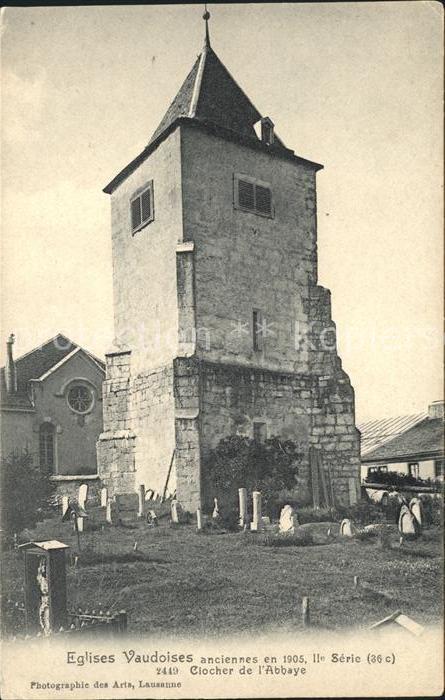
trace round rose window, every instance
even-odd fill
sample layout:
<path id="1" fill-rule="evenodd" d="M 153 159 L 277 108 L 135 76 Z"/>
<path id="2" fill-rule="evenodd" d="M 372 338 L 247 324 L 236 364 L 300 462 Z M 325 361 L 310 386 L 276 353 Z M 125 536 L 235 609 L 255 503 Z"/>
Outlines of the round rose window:
<path id="1" fill-rule="evenodd" d="M 74 385 L 69 389 L 67 398 L 70 408 L 74 411 L 81 414 L 87 413 L 91 410 L 93 403 L 93 395 L 91 390 L 84 385 Z"/>

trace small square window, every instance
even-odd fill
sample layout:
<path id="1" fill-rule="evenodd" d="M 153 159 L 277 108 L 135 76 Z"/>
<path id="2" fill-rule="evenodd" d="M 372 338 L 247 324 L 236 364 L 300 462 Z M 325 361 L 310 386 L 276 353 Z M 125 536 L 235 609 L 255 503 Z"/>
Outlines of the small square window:
<path id="1" fill-rule="evenodd" d="M 151 182 L 141 190 L 137 192 L 135 196 L 131 199 L 131 220 L 132 232 L 135 233 L 149 223 L 154 220 L 153 186 L 153 181 L 149 181 Z"/>

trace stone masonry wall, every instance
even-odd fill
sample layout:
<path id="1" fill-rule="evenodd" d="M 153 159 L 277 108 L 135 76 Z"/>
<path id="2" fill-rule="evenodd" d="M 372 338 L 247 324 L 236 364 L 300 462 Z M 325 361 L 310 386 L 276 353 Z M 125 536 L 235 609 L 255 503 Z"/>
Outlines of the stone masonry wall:
<path id="1" fill-rule="evenodd" d="M 174 405 L 173 390 L 173 368 L 172 363 L 154 370 L 141 372 L 133 379 L 131 387 L 132 395 L 132 425 L 137 437 L 135 454 L 137 471 L 136 484 L 144 484 L 147 489 L 152 489 L 162 494 L 164 488 L 169 466 L 175 449 Z M 169 493 L 173 492 L 176 486 L 175 471 L 173 468 L 168 486 Z"/>
<path id="2" fill-rule="evenodd" d="M 303 164 L 287 161 L 208 134 L 197 128 L 181 128 L 184 229 L 184 240 L 193 240 L 195 247 L 196 321 L 198 334 L 197 355 L 211 361 L 260 366 L 270 369 L 301 372 L 310 371 L 308 351 L 296 352 L 295 339 L 297 324 L 309 324 L 310 288 L 317 284 L 316 217 L 315 172 Z M 272 195 L 273 217 L 263 216 L 237 208 L 234 197 L 235 175 L 244 175 L 269 183 Z M 254 350 L 252 340 L 252 309 L 261 309 L 266 327 L 262 350 Z"/>
<path id="3" fill-rule="evenodd" d="M 314 376 L 205 362 L 196 358 L 178 358 L 175 362 L 176 447 L 177 496 L 184 507 L 190 510 L 210 503 L 212 494 L 204 491 L 205 476 L 202 472 L 202 462 L 208 450 L 216 446 L 221 438 L 237 434 L 253 437 L 253 426 L 256 421 L 267 424 L 267 437 L 278 436 L 296 441 L 303 456 L 298 468 L 300 478 L 309 483 L 310 478 L 309 451 L 311 446 L 319 447 L 323 467 L 330 470 L 336 502 L 347 505 L 351 502 L 350 479 L 354 481 L 358 498 L 359 437 L 354 425 L 354 394 L 348 378 L 342 371 L 336 378 L 324 379 Z"/>
<path id="4" fill-rule="evenodd" d="M 98 441 L 99 474 L 103 482 L 110 487 L 112 493 L 123 493 L 134 490 L 142 483 L 148 488 L 162 493 L 175 446 L 173 386 L 173 369 L 171 364 L 157 369 L 139 373 L 133 376 L 131 372 L 130 352 L 112 353 L 107 356 L 107 379 L 104 385 L 104 431 Z M 174 472 L 168 489 L 172 491 L 175 487 L 175 477 Z"/>
<path id="5" fill-rule="evenodd" d="M 131 398 L 130 385 L 131 351 L 126 351 L 107 354 L 106 359 L 106 380 L 103 384 L 103 407 L 104 429 L 97 442 L 98 473 L 101 480 L 108 489 L 111 495 L 135 490 L 136 479 L 135 446 L 136 437 L 131 428 Z"/>
<path id="6" fill-rule="evenodd" d="M 354 400 L 352 388 L 346 376 L 342 379 L 320 380 L 316 377 L 202 362 L 200 366 L 201 376 L 201 449 L 203 455 L 224 437 L 237 434 L 253 437 L 253 426 L 256 421 L 267 424 L 267 437 L 279 436 L 295 441 L 303 455 L 299 468 L 299 477 L 310 483 L 309 448 L 314 445 L 320 449 L 323 466 L 330 469 L 334 485 L 334 493 L 338 503 L 348 504 L 350 500 L 348 479 L 352 477 L 357 480 L 359 467 L 359 437 L 354 425 Z M 204 500 L 208 501 L 210 494 L 203 494 Z"/>

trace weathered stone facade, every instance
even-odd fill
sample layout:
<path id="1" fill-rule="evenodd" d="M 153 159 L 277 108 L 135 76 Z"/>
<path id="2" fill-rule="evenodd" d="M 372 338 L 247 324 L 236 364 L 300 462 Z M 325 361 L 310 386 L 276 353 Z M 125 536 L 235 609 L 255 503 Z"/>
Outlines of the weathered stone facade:
<path id="1" fill-rule="evenodd" d="M 224 437 L 235 434 L 253 435 L 255 422 L 265 426 L 268 436 L 279 435 L 299 442 L 304 457 L 298 473 L 309 476 L 309 447 L 319 448 L 323 464 L 331 470 L 336 501 L 346 503 L 357 499 L 359 482 L 359 437 L 355 427 L 353 390 L 337 354 L 329 291 L 317 284 L 316 172 L 321 166 L 298 157 L 281 145 L 273 147 L 212 122 L 178 116 L 146 150 L 105 189 L 111 194 L 116 338 L 122 349 L 108 355 L 104 399 L 104 431 L 99 442 L 99 468 L 102 479 L 117 493 L 134 488 L 140 483 L 162 492 L 173 451 L 175 468 L 170 487 L 176 486 L 178 498 L 186 509 L 195 509 L 205 500 L 201 470 L 204 455 Z M 273 205 L 266 216 L 237 205 L 236 182 L 240 176 L 265 184 L 270 191 Z M 131 232 L 130 199 L 147 181 L 153 181 L 154 221 L 133 236 Z M 261 345 L 254 343 L 254 319 L 261 319 Z M 257 118 L 239 101 L 236 126 L 244 109 L 246 120 Z M 203 69 L 201 91 L 206 83 L 202 56 L 195 76 Z M 178 105 L 187 102 L 180 90 Z M 231 96 L 226 107 L 230 109 L 235 97 Z"/>

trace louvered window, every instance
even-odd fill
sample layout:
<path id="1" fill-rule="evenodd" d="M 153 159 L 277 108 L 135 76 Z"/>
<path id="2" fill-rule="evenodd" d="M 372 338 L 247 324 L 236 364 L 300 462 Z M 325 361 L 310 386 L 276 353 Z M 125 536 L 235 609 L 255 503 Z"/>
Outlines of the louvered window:
<path id="1" fill-rule="evenodd" d="M 255 196 L 256 210 L 261 213 L 269 215 L 271 214 L 271 191 L 267 188 L 256 184 L 255 189 Z"/>
<path id="2" fill-rule="evenodd" d="M 239 208 L 265 216 L 271 217 L 273 213 L 272 206 L 272 198 L 270 188 L 264 183 L 258 183 L 252 179 L 248 179 L 241 176 L 235 176 L 235 205 Z"/>
<path id="3" fill-rule="evenodd" d="M 145 188 L 132 198 L 131 203 L 131 224 L 133 233 L 152 221 L 154 218 L 153 195 L 153 182 L 151 181 Z"/>
<path id="4" fill-rule="evenodd" d="M 239 190 L 238 191 L 239 196 L 238 201 L 240 206 L 247 209 L 254 210 L 255 208 L 255 201 L 254 184 L 252 183 L 241 180 L 238 180 L 238 186 Z"/>

